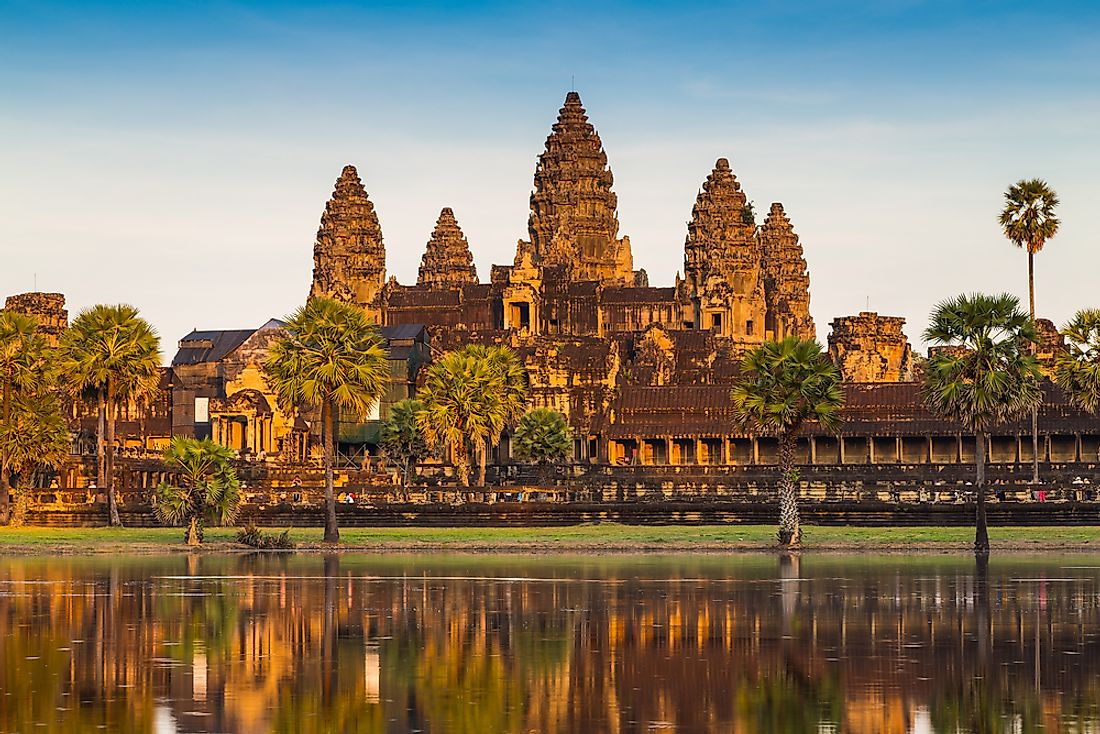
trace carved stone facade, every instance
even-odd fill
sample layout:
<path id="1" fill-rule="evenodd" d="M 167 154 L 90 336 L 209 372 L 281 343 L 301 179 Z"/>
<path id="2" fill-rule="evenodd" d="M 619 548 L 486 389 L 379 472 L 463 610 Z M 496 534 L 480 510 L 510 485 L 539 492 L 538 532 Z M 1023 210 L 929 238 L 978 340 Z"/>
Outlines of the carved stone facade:
<path id="1" fill-rule="evenodd" d="M 601 140 L 588 118 L 578 93 L 569 92 L 536 167 L 528 227 L 530 240 L 519 244 L 521 252 L 529 248 L 536 264 L 547 266 L 563 266 L 571 270 L 571 279 L 579 281 L 597 281 L 622 285 L 634 285 L 635 277 L 629 238 L 618 239 L 617 198 L 612 190 L 613 178 Z"/>
<path id="2" fill-rule="evenodd" d="M 816 335 L 815 325 L 809 309 L 809 275 L 801 244 L 781 203 L 774 202 L 758 234 L 764 260 L 765 290 L 767 309 L 765 328 L 769 335 L 778 340 L 791 335 L 804 339 L 813 339 Z"/>
<path id="3" fill-rule="evenodd" d="M 314 269 L 310 297 L 322 296 L 360 305 L 381 324 L 382 318 L 382 290 L 385 283 L 385 252 L 378 218 L 354 166 L 348 165 L 343 170 L 322 216 L 314 247 Z"/>
<path id="4" fill-rule="evenodd" d="M 685 244 L 685 295 L 692 305 L 690 323 L 697 328 L 709 329 L 746 346 L 762 343 L 765 338 L 766 303 L 763 253 L 756 235 L 756 226 L 752 210 L 726 159 L 721 157 L 704 183 L 694 206 Z"/>
<path id="5" fill-rule="evenodd" d="M 862 312 L 857 316 L 839 317 L 831 323 L 832 330 L 828 337 L 828 347 L 829 353 L 845 381 L 866 383 L 907 382 L 913 380 L 913 355 L 911 346 L 903 330 L 905 319 L 900 317 L 882 316 L 874 312 Z"/>
<path id="6" fill-rule="evenodd" d="M 38 332 L 42 334 L 51 346 L 57 346 L 61 333 L 68 328 L 68 313 L 65 307 L 65 298 L 63 294 L 57 293 L 30 292 L 8 296 L 5 300 L 4 310 L 22 314 L 33 318 L 38 324 Z"/>
<path id="7" fill-rule="evenodd" d="M 422 258 L 416 285 L 434 288 L 460 288 L 465 285 L 475 285 L 479 282 L 468 243 L 450 207 L 444 207 L 441 212 Z"/>

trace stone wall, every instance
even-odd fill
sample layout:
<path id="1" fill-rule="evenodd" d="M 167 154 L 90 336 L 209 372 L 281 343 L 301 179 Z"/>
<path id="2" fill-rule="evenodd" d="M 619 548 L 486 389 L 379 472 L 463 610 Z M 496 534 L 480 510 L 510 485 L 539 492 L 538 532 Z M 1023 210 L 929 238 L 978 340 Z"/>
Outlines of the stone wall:
<path id="1" fill-rule="evenodd" d="M 862 312 L 857 316 L 839 317 L 831 323 L 832 330 L 828 337 L 828 347 L 829 353 L 845 381 L 869 383 L 896 382 L 907 382 L 913 379 L 913 358 L 911 346 L 903 330 L 905 318 L 882 316 L 874 312 Z"/>

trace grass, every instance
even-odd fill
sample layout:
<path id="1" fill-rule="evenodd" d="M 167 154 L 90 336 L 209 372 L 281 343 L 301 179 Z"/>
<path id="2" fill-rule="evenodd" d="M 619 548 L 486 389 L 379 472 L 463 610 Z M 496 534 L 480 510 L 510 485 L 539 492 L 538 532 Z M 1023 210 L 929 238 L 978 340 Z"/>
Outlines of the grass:
<path id="1" fill-rule="evenodd" d="M 775 544 L 775 526 L 751 525 L 693 526 L 630 526 L 606 523 L 552 528 L 346 528 L 341 531 L 342 547 L 352 550 L 433 550 L 573 552 L 770 550 Z M 0 528 L 0 553 L 152 553 L 185 549 L 182 529 L 174 528 Z M 809 526 L 804 529 L 805 550 L 872 550 L 877 552 L 967 549 L 973 541 L 973 528 L 964 527 L 831 527 Z M 1066 527 L 1017 527 L 991 528 L 990 533 L 994 548 L 1020 550 L 1100 550 L 1100 527 L 1074 526 Z M 241 550 L 233 540 L 236 528 L 209 528 L 206 532 L 206 547 L 210 550 Z M 321 548 L 321 528 L 296 528 L 291 531 L 291 539 L 303 549 Z"/>

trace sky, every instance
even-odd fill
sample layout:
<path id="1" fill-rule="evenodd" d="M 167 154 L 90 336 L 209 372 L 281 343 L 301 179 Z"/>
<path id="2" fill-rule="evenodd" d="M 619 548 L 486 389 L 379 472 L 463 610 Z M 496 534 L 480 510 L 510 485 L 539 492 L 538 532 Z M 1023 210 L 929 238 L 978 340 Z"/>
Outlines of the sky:
<path id="1" fill-rule="evenodd" d="M 534 165 L 567 91 L 575 86 L 602 138 L 615 178 L 621 228 L 652 285 L 670 285 L 683 267 L 683 244 L 694 198 L 717 158 L 726 156 L 758 213 L 781 200 L 801 239 L 811 274 L 811 309 L 823 342 L 832 319 L 867 309 L 907 318 L 906 332 L 916 347 L 934 304 L 963 292 L 1013 292 L 1026 304 L 1026 254 L 1004 239 L 997 223 L 1004 190 L 1019 178 L 1044 177 L 1060 195 L 1061 230 L 1036 259 L 1038 313 L 1062 325 L 1079 308 L 1100 306 L 1100 2 L 756 0 L 750 3 L 541 3 L 39 2 L 0 0 L 0 296 L 38 289 L 65 293 L 71 316 L 96 303 L 132 302 L 157 328 L 166 360 L 191 328 L 248 328 L 295 310 L 309 293 L 314 235 L 334 183 L 345 163 L 356 165 L 380 217 L 390 273 L 411 284 L 440 208 L 453 207 L 484 280 L 492 263 L 510 264 L 526 225 Z"/>

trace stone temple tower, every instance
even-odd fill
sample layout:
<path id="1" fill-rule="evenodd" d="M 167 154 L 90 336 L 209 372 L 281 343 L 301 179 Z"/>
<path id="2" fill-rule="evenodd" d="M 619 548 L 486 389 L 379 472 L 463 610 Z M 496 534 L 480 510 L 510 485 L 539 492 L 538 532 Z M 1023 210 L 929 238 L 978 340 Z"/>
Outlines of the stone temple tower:
<path id="1" fill-rule="evenodd" d="M 705 181 L 694 205 L 685 243 L 685 280 L 682 287 L 693 308 L 692 320 L 696 328 L 712 330 L 720 336 L 732 338 L 739 344 L 749 345 L 764 342 L 766 307 L 762 251 L 757 240 L 753 214 L 727 159 L 721 157 Z"/>
<path id="2" fill-rule="evenodd" d="M 632 286 L 635 280 L 629 238 L 618 239 L 617 198 L 612 190 L 613 178 L 599 135 L 589 121 L 578 93 L 570 91 L 567 96 L 537 164 L 528 226 L 530 242 L 521 242 L 519 250 L 530 249 L 534 264 L 544 266 L 569 266 L 574 281 L 600 281 Z"/>
<path id="3" fill-rule="evenodd" d="M 477 284 L 478 279 L 469 245 L 450 207 L 442 209 L 421 261 L 418 276 L 417 285 L 438 288 L 458 287 Z"/>
<path id="4" fill-rule="evenodd" d="M 779 339 L 792 335 L 804 339 L 816 339 L 815 325 L 809 310 L 810 292 L 810 279 L 801 244 L 781 203 L 773 203 L 766 219 L 758 234 L 764 260 L 767 311 L 766 328 L 772 338 Z"/>
<path id="5" fill-rule="evenodd" d="M 314 268 L 310 298 L 321 296 L 359 305 L 379 324 L 382 320 L 382 290 L 385 283 L 385 250 L 378 218 L 354 166 L 348 165 L 343 170 L 322 216 L 314 247 Z"/>

